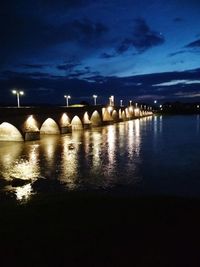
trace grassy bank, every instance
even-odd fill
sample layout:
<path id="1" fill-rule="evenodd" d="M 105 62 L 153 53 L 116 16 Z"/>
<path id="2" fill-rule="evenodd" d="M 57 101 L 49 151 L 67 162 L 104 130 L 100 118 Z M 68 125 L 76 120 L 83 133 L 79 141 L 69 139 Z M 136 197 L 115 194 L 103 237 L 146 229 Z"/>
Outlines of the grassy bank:
<path id="1" fill-rule="evenodd" d="M 123 197 L 97 193 L 63 193 L 59 194 L 48 194 L 36 197 L 27 203 L 22 205 L 16 204 L 13 200 L 0 203 L 0 266 L 69 266 L 200 266 L 199 255 L 200 233 L 200 201 L 195 199 L 187 199 L 168 197 Z"/>

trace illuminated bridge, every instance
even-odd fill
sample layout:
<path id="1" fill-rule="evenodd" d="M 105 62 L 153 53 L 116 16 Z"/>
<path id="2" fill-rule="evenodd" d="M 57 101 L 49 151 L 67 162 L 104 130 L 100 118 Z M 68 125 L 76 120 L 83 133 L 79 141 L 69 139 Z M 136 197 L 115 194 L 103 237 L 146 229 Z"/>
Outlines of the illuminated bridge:
<path id="1" fill-rule="evenodd" d="M 152 111 L 137 108 L 133 108 L 133 106 L 125 107 L 103 106 L 97 106 L 56 107 L 30 107 L 12 108 L 14 107 L 6 108 L 0 108 L 0 141 L 21 141 L 36 140 L 40 138 L 40 135 L 55 134 L 64 134 L 76 130 L 108 124 L 128 120 L 145 116 L 152 115 Z"/>

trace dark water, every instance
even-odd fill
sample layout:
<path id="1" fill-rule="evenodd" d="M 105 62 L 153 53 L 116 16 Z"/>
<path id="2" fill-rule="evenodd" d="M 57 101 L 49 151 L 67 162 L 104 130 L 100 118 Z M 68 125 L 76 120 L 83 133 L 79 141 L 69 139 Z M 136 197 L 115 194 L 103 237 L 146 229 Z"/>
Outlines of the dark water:
<path id="1" fill-rule="evenodd" d="M 39 141 L 22 143 L 4 142 L 0 142 L 0 180 L 1 192 L 11 192 L 15 195 L 17 199 L 25 199 L 38 192 L 49 191 L 72 190 L 92 190 L 96 189 L 119 192 L 122 194 L 161 194 L 191 196 L 200 196 L 200 117 L 195 115 L 193 116 L 155 116 L 97 128 L 91 130 L 75 131 L 71 134 L 60 136 L 45 136 Z M 20 186 L 12 183 L 15 178 L 27 180 L 27 183 Z"/>

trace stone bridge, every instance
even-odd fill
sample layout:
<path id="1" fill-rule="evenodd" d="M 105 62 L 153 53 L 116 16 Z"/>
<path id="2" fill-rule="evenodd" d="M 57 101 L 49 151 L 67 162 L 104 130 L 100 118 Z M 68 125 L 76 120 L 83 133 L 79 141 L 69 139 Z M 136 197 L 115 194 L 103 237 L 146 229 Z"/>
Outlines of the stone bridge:
<path id="1" fill-rule="evenodd" d="M 47 134 L 64 134 L 74 130 L 79 130 L 84 128 L 88 128 L 92 126 L 99 126 L 104 124 L 108 124 L 121 121 L 124 121 L 144 116 L 151 115 L 152 111 L 131 107 L 98 106 L 79 106 L 81 105 L 73 107 L 29 107 L 13 108 L 15 107 L 0 108 L 0 141 L 21 141 L 36 140 L 40 138 L 40 135 Z"/>

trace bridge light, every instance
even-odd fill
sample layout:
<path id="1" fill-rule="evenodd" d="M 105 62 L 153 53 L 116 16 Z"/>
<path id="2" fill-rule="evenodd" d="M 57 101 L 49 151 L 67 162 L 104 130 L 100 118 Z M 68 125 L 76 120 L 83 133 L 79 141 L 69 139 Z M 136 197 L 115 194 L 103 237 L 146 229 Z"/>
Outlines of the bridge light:
<path id="1" fill-rule="evenodd" d="M 94 104 L 96 107 L 97 101 L 97 95 L 93 95 L 94 100 Z"/>
<path id="2" fill-rule="evenodd" d="M 24 92 L 23 91 L 13 90 L 12 89 L 12 93 L 16 95 L 17 97 L 17 103 L 18 109 L 20 106 L 20 95 L 24 95 Z"/>
<path id="3" fill-rule="evenodd" d="M 68 108 L 69 104 L 69 99 L 71 99 L 71 96 L 69 95 L 64 95 L 64 97 L 66 100 L 66 105 Z"/>

